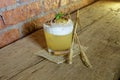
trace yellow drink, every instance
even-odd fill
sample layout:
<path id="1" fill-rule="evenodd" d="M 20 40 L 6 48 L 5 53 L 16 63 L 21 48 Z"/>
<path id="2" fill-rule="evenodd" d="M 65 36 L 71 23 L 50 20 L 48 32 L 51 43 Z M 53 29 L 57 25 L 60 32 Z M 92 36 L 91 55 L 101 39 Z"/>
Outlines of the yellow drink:
<path id="1" fill-rule="evenodd" d="M 45 25 L 43 25 L 44 27 L 44 31 L 46 39 L 46 41 L 48 48 L 48 52 L 53 52 L 54 53 L 55 52 L 60 52 L 60 54 L 64 53 L 68 53 L 66 52 L 70 50 L 67 49 L 70 49 L 71 44 L 72 40 L 72 37 L 73 25 L 72 21 L 70 19 L 65 23 L 52 23 L 52 21 L 50 25 L 43 24 Z M 55 53 L 57 54 L 59 53 Z"/>
<path id="2" fill-rule="evenodd" d="M 68 34 L 64 35 L 57 35 L 51 34 L 45 31 L 46 42 L 49 49 L 53 50 L 58 51 L 66 50 L 70 48 L 72 40 L 72 32 Z"/>

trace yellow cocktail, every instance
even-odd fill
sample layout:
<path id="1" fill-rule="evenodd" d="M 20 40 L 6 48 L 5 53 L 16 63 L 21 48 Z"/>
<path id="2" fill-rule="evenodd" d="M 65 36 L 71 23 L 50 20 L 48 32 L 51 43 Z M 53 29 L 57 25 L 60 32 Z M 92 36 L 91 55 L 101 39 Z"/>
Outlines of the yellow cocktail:
<path id="1" fill-rule="evenodd" d="M 48 47 L 48 51 L 50 52 L 59 51 L 64 51 L 70 49 L 71 44 L 72 40 L 72 34 L 73 28 L 73 24 L 71 20 L 67 20 L 69 21 L 65 24 L 59 24 L 51 23 L 51 25 L 45 25 L 44 23 L 44 30 L 46 41 Z"/>
<path id="2" fill-rule="evenodd" d="M 46 40 L 47 45 L 49 49 L 57 51 L 61 51 L 64 50 L 62 51 L 69 49 L 71 45 L 72 39 L 72 32 L 66 35 L 54 35 L 47 32 L 45 32 Z"/>

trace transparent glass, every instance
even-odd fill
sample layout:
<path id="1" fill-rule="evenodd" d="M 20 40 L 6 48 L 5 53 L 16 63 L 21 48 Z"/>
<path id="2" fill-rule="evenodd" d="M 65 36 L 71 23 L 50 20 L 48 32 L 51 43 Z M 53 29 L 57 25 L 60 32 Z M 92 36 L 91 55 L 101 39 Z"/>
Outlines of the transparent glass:
<path id="1" fill-rule="evenodd" d="M 62 51 L 69 50 L 72 42 L 72 38 L 73 24 L 71 20 L 67 20 L 69 21 L 65 24 L 53 24 L 53 23 L 50 25 L 45 25 L 44 23 L 44 31 L 47 45 L 48 49 L 49 52 L 60 51 Z"/>

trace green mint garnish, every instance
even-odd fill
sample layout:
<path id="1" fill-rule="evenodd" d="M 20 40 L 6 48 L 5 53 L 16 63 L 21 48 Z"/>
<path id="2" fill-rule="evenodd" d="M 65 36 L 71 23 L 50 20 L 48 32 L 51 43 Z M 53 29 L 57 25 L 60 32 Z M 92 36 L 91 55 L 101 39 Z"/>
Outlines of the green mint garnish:
<path id="1" fill-rule="evenodd" d="M 62 13 L 57 13 L 59 14 L 56 14 L 55 18 L 56 20 L 60 19 L 63 15 Z"/>

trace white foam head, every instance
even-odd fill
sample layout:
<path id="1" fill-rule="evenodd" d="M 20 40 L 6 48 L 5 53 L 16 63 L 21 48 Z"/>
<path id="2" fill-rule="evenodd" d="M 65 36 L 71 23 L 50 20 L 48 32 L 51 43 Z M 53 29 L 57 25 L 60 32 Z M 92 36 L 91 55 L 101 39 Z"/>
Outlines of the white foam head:
<path id="1" fill-rule="evenodd" d="M 67 23 L 66 24 L 62 23 L 52 23 L 52 21 L 50 26 L 45 24 L 43 26 L 45 31 L 51 34 L 56 35 L 66 35 L 72 32 L 73 30 L 73 22 L 69 19 Z"/>

